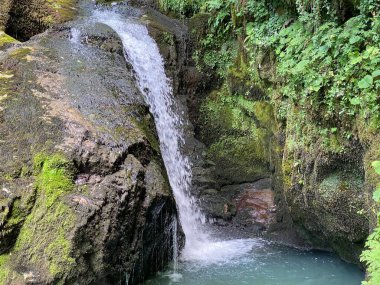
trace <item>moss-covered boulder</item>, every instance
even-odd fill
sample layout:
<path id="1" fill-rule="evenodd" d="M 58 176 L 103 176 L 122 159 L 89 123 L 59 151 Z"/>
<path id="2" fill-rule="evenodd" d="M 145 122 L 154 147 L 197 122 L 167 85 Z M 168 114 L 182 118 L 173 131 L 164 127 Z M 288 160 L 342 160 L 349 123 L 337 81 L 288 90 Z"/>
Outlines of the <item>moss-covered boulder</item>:
<path id="1" fill-rule="evenodd" d="M 0 6 L 0 30 L 6 30 L 7 33 L 20 40 L 26 40 L 33 36 L 42 32 L 54 24 L 61 23 L 72 19 L 76 12 L 76 6 L 77 0 L 16 0 L 5 0 L 5 3 Z"/>
<path id="2" fill-rule="evenodd" d="M 288 115 L 286 129 L 286 137 L 282 165 L 284 193 L 287 207 L 293 220 L 305 238 L 318 248 L 331 249 L 338 253 L 343 259 L 352 262 L 359 263 L 359 256 L 362 250 L 369 231 L 370 188 L 366 177 L 365 158 L 366 149 L 358 137 L 345 137 L 341 130 L 334 128 L 327 128 L 312 120 L 304 113 L 300 113 L 294 106 L 292 112 Z"/>
<path id="3" fill-rule="evenodd" d="M 26 43 L 8 48 L 2 56 L 0 64 L 0 189 L 0 284 L 116 284 L 127 280 L 137 282 L 162 268 L 172 257 L 173 234 L 170 229 L 176 214 L 176 208 L 161 159 L 153 119 L 128 69 L 122 53 L 122 46 L 116 35 L 108 28 L 100 24 L 88 29 L 81 44 L 70 41 L 70 26 L 63 26 Z"/>

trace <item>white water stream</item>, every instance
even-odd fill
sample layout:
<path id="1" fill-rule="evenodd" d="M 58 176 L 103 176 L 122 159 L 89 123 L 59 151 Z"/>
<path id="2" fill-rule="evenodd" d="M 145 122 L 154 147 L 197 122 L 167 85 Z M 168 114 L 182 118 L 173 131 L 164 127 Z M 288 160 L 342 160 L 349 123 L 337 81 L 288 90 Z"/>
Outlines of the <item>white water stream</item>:
<path id="1" fill-rule="evenodd" d="M 175 111 L 176 106 L 170 81 L 165 74 L 164 63 L 156 43 L 150 36 L 146 27 L 133 19 L 125 19 L 116 13 L 109 11 L 96 11 L 93 16 L 95 20 L 111 27 L 121 38 L 125 51 L 126 58 L 133 66 L 139 88 L 143 94 L 152 114 L 153 114 L 159 138 L 162 155 L 178 208 L 180 221 L 186 237 L 186 243 L 181 255 L 183 260 L 197 260 L 207 263 L 222 262 L 245 254 L 250 251 L 255 243 L 255 240 L 239 240 L 225 241 L 212 239 L 205 231 L 205 219 L 190 191 L 192 177 L 191 166 L 188 158 L 181 151 L 181 146 L 184 142 L 182 117 Z"/>

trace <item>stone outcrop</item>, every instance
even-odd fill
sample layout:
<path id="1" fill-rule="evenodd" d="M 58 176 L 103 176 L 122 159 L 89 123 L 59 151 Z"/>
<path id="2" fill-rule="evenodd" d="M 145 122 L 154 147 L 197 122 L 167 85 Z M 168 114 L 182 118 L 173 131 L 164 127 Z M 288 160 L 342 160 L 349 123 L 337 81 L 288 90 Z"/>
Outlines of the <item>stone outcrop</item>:
<path id="1" fill-rule="evenodd" d="M 127 279 L 134 283 L 159 270 L 172 258 L 173 233 L 171 224 L 176 216 L 176 208 L 161 157 L 153 119 L 137 88 L 123 56 L 121 43 L 113 32 L 103 25 L 98 25 L 84 36 L 85 40 L 75 44 L 70 41 L 70 26 L 62 26 L 39 36 L 24 44 L 8 48 L 0 57 L 0 230 L 1 234 L 0 251 L 0 284 L 116 284 Z"/>

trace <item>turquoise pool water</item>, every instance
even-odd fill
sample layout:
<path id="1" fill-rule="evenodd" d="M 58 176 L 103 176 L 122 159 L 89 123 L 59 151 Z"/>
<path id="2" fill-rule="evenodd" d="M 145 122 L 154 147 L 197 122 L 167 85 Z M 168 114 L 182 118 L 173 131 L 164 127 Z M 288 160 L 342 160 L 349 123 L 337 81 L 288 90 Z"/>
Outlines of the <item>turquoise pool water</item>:
<path id="1" fill-rule="evenodd" d="M 189 260 L 183 260 L 179 262 L 177 272 L 170 271 L 159 273 L 156 277 L 145 282 L 144 285 L 167 285 L 171 284 L 196 285 L 224 285 L 228 284 L 235 285 L 245 284 L 254 285 L 359 285 L 364 278 L 364 273 L 356 266 L 343 262 L 336 256 L 330 253 L 315 251 L 304 251 L 260 240 L 252 239 L 247 240 L 238 240 L 242 245 L 250 247 L 250 250 L 233 256 L 223 260 L 220 258 L 210 260 L 205 253 L 205 258 L 201 258 Z M 243 249 L 236 246 L 237 251 Z"/>

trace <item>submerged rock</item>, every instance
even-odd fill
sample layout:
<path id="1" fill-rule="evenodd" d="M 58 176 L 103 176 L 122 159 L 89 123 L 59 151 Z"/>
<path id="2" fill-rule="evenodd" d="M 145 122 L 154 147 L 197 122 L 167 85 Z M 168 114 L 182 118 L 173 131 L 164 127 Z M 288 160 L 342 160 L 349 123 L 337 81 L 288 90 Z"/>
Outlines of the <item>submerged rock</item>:
<path id="1" fill-rule="evenodd" d="M 172 224 L 176 214 L 176 208 L 161 157 L 153 120 L 122 55 L 121 44 L 114 33 L 103 25 L 83 36 L 91 40 L 70 41 L 70 26 L 61 27 L 37 37 L 25 44 L 10 48 L 0 56 L 0 230 L 0 284 L 116 284 L 127 279 L 134 283 L 162 268 L 172 257 L 173 234 Z"/>

